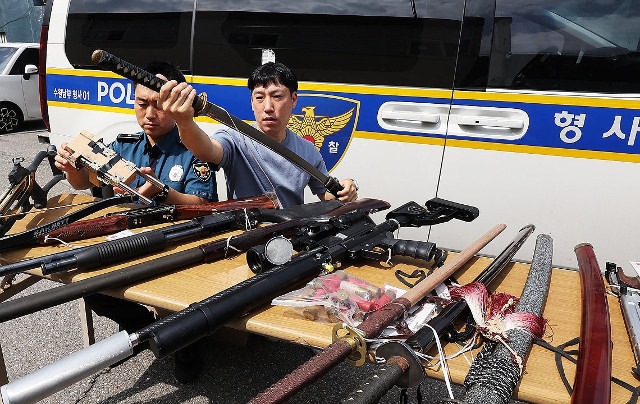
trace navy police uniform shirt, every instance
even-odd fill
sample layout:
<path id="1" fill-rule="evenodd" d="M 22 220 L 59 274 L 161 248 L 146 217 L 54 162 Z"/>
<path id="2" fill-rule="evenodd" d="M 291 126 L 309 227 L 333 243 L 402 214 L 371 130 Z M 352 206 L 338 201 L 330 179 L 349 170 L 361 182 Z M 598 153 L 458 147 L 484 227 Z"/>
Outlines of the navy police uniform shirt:
<path id="1" fill-rule="evenodd" d="M 216 182 L 214 173 L 208 163 L 198 160 L 182 143 L 179 136 L 177 126 L 152 147 L 144 132 L 133 134 L 118 135 L 116 140 L 108 146 L 126 159 L 130 161 L 139 167 L 151 167 L 160 181 L 181 193 L 197 195 L 210 201 L 218 201 Z M 139 174 L 130 186 L 139 187 L 146 181 Z"/>

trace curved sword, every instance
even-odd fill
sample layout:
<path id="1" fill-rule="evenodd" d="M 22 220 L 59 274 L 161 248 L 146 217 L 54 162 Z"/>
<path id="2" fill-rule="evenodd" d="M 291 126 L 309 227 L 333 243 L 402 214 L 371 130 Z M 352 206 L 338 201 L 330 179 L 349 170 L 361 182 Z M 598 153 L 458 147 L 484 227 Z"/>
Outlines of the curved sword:
<path id="1" fill-rule="evenodd" d="M 336 178 L 326 175 L 295 153 L 269 137 L 256 128 L 239 119 L 222 108 L 208 101 L 205 93 L 200 93 L 192 103 L 197 115 L 205 115 L 229 127 L 258 142 L 297 166 L 322 183 L 328 191 L 337 197 L 337 192 L 343 189 Z M 103 50 L 94 50 L 92 57 L 93 63 L 105 69 L 113 72 L 151 89 L 158 92 L 166 81 L 150 73 Z"/>

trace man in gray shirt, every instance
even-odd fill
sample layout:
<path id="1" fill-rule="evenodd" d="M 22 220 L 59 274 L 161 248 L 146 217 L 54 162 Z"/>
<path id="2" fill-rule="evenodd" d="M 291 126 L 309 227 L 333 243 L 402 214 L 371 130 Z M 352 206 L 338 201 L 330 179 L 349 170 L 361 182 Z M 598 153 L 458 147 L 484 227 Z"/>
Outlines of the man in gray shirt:
<path id="1" fill-rule="evenodd" d="M 281 203 L 285 207 L 304 203 L 304 188 L 308 185 L 313 193 L 323 200 L 335 198 L 321 183 L 299 168 L 269 149 L 231 129 L 218 130 L 211 139 L 194 121 L 192 103 L 196 95 L 195 89 L 187 84 L 168 81 L 161 89 L 158 104 L 162 109 L 172 114 L 177 123 L 182 141 L 200 160 L 209 162 L 224 170 L 227 181 L 227 198 L 236 198 L 259 195 L 271 191 L 275 191 Z M 297 135 L 286 127 L 297 101 L 298 82 L 294 74 L 284 64 L 269 62 L 257 68 L 248 80 L 248 86 L 251 92 L 251 103 L 256 121 L 256 127 L 268 136 L 294 152 L 324 173 L 328 174 L 325 164 L 320 153 L 313 144 Z M 346 202 L 357 199 L 357 185 L 353 179 L 344 179 L 339 182 L 345 188 L 337 194 L 339 199 Z"/>

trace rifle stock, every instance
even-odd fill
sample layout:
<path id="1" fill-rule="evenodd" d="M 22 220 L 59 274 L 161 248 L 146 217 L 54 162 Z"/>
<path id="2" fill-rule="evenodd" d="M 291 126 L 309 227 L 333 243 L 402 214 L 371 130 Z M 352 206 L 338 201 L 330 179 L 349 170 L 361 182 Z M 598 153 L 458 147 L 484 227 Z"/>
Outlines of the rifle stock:
<path id="1" fill-rule="evenodd" d="M 265 209 L 276 209 L 280 207 L 274 196 L 269 194 L 259 196 L 235 199 L 214 203 L 191 205 L 164 205 L 157 207 L 135 209 L 108 215 L 104 217 L 73 222 L 61 228 L 39 236 L 38 243 L 42 245 L 54 244 L 61 241 L 69 242 L 81 239 L 96 237 L 114 233 L 122 230 L 142 227 L 179 220 L 184 220 L 231 210 L 256 208 Z"/>

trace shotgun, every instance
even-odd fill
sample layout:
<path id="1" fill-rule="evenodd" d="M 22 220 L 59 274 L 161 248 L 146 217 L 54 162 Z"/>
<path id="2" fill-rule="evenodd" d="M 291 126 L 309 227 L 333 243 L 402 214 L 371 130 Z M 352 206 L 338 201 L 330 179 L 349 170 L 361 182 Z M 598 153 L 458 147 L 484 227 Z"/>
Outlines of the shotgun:
<path id="1" fill-rule="evenodd" d="M 213 215 L 199 217 L 183 223 L 179 223 L 162 228 L 140 233 L 119 239 L 73 249 L 5 265 L 0 267 L 0 276 L 16 273 L 39 267 L 45 275 L 75 268 L 85 270 L 117 263 L 163 249 L 170 244 L 197 238 L 202 238 L 215 234 L 236 229 L 247 230 L 253 227 L 259 222 L 282 222 L 288 220 L 319 216 L 343 205 L 339 200 L 329 200 L 291 207 L 284 209 L 253 209 L 223 212 Z"/>
<path id="2" fill-rule="evenodd" d="M 123 331 L 30 374 L 3 386 L 0 390 L 4 404 L 30 403 L 44 398 L 110 365 L 127 358 L 133 354 L 133 346 L 147 343 L 157 358 L 163 357 L 180 349 L 211 333 L 232 319 L 271 301 L 275 297 L 292 288 L 308 281 L 324 270 L 330 270 L 341 259 L 371 258 L 379 261 L 379 247 L 378 243 L 388 238 L 388 234 L 404 226 L 419 226 L 445 219 L 445 215 L 431 213 L 424 207 L 411 202 L 389 213 L 385 222 L 377 225 L 367 216 L 362 216 L 362 212 L 353 212 L 330 221 L 341 229 L 337 234 L 321 239 L 312 248 L 294 257 L 289 263 L 271 268 L 214 295 L 154 323 L 132 334 Z M 463 219 L 474 217 L 474 213 L 467 209 L 453 216 Z M 427 259 L 413 255 L 411 250 L 405 250 L 406 255 Z M 450 205 L 439 212 L 452 212 Z M 412 246 L 421 242 L 409 242 Z"/>
<path id="3" fill-rule="evenodd" d="M 127 285 L 131 285 L 146 279 L 180 269 L 198 264 L 211 262 L 223 258 L 239 254 L 256 245 L 266 242 L 272 238 L 280 235 L 291 236 L 298 229 L 321 218 L 304 218 L 291 220 L 248 231 L 236 236 L 220 239 L 168 255 L 136 264 L 79 281 L 5 302 L 0 304 L 0 322 L 10 320 L 73 300 L 106 290 Z M 333 217 L 345 214 L 352 211 L 363 215 L 388 208 L 388 202 L 375 199 L 362 199 L 357 201 L 347 203 L 327 213 L 325 217 Z"/>

